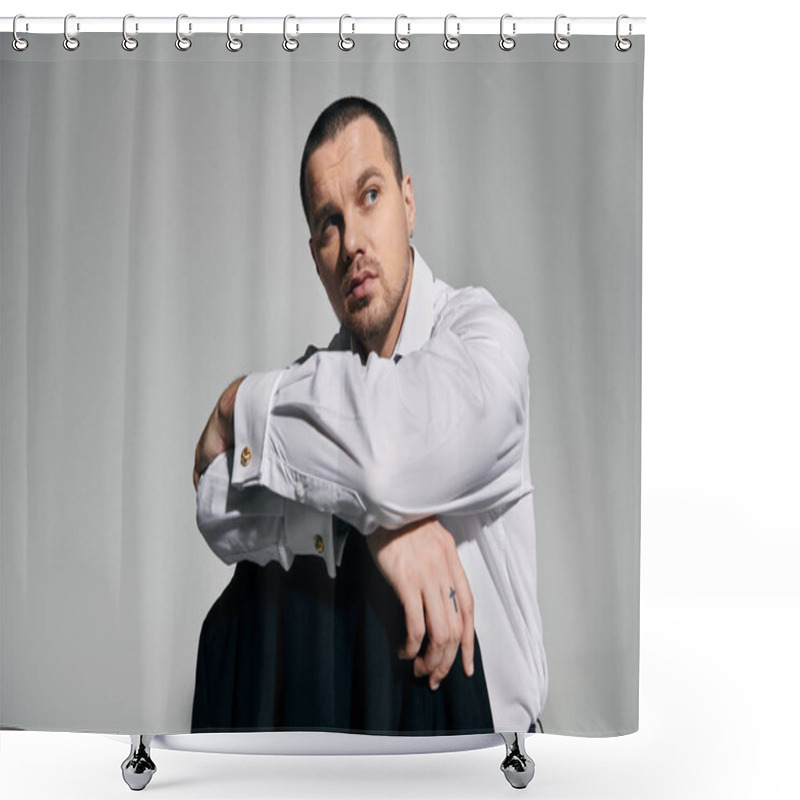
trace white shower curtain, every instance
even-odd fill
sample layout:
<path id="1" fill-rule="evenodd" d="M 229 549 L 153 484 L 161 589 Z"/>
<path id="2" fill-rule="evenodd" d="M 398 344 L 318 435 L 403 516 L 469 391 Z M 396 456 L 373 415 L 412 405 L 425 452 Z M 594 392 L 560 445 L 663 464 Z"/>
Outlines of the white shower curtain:
<path id="1" fill-rule="evenodd" d="M 341 51 L 333 34 L 306 34 L 296 52 L 286 52 L 281 35 L 247 36 L 240 52 L 226 50 L 224 34 L 194 34 L 191 49 L 179 52 L 173 34 L 147 34 L 132 53 L 121 49 L 119 34 L 93 33 L 68 53 L 60 35 L 32 36 L 25 52 L 14 51 L 9 34 L 0 41 L 0 260 L 0 570 L 0 725 L 41 730 L 176 733 L 189 731 L 199 632 L 209 608 L 231 578 L 231 568 L 214 557 L 197 530 L 191 473 L 196 441 L 221 390 L 237 375 L 279 368 L 299 357 L 310 342 L 324 347 L 338 327 L 310 257 L 298 183 L 302 144 L 316 117 L 329 102 L 346 95 L 366 96 L 383 108 L 395 127 L 406 171 L 412 175 L 417 209 L 414 243 L 437 277 L 454 286 L 485 286 L 520 325 L 530 356 L 530 461 L 536 519 L 536 552 L 514 554 L 522 569 L 536 569 L 549 675 L 549 696 L 540 718 L 545 732 L 598 736 L 631 733 L 638 725 L 641 318 L 641 133 L 644 38 L 620 52 L 612 35 L 577 37 L 560 53 L 549 35 L 519 36 L 513 50 L 500 50 L 497 36 L 469 36 L 451 53 L 437 36 L 419 36 L 401 53 L 387 36 L 359 35 L 351 52 Z"/>

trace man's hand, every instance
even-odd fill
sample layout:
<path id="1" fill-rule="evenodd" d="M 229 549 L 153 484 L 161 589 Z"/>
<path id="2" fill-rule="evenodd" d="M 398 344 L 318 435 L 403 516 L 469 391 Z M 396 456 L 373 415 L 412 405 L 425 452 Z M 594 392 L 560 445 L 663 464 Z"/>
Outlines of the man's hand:
<path id="1" fill-rule="evenodd" d="M 400 658 L 413 659 L 415 676 L 430 675 L 429 686 L 435 691 L 451 668 L 460 644 L 464 671 L 467 676 L 473 675 L 474 635 L 473 597 L 452 536 L 435 518 L 431 517 L 394 531 L 379 528 L 366 538 L 372 556 L 384 576 L 393 588 L 404 607 L 407 635 L 406 643 L 398 653 Z M 424 654 L 418 653 L 427 630 L 429 644 Z"/>
<path id="2" fill-rule="evenodd" d="M 234 446 L 234 438 L 233 415 L 236 395 L 238 388 L 245 376 L 237 379 L 229 385 L 221 395 L 210 416 L 196 447 L 193 477 L 194 486 L 196 491 L 201 476 L 213 460 L 220 454 Z"/>

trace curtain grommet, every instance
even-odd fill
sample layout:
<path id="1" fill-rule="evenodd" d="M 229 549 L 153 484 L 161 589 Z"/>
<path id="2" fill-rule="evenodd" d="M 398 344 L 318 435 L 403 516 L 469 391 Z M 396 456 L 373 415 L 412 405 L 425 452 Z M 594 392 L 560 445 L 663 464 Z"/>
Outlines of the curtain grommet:
<path id="1" fill-rule="evenodd" d="M 516 33 L 516 23 L 512 21 L 512 35 L 505 34 L 504 25 L 506 19 L 512 18 L 512 14 L 503 14 L 500 20 L 500 37 L 499 46 L 503 51 L 507 52 L 513 49 L 516 44 L 516 40 L 513 38 Z"/>
<path id="2" fill-rule="evenodd" d="M 70 13 L 65 16 L 64 23 L 64 40 L 63 45 L 64 49 L 70 52 L 77 50 L 80 45 L 78 38 L 69 35 L 68 28 L 68 22 L 70 18 L 76 18 L 75 14 Z M 80 30 L 78 22 L 76 24 L 76 31 Z"/>
<path id="3" fill-rule="evenodd" d="M 284 40 L 282 44 L 283 49 L 288 52 L 293 52 L 297 50 L 299 46 L 299 40 L 288 35 L 288 31 L 287 28 L 289 20 L 294 20 L 297 18 L 292 15 L 288 15 L 284 17 L 283 30 L 283 36 Z M 295 33 L 299 33 L 299 24 L 297 24 Z"/>
<path id="4" fill-rule="evenodd" d="M 561 35 L 558 30 L 559 20 L 568 18 L 566 14 L 560 14 L 555 17 L 554 26 L 554 35 L 555 37 L 553 45 L 556 50 L 560 52 L 566 51 L 570 45 L 569 39 Z M 571 31 L 571 24 L 567 21 L 567 36 L 569 36 Z"/>
<path id="5" fill-rule="evenodd" d="M 444 36 L 443 45 L 445 49 L 451 52 L 456 50 L 460 45 L 460 40 L 458 36 L 460 33 L 460 22 L 456 22 L 456 36 L 451 36 L 448 30 L 448 24 L 450 19 L 457 19 L 456 14 L 449 14 L 445 16 L 444 25 Z"/>
<path id="6" fill-rule="evenodd" d="M 239 15 L 232 15 L 228 17 L 227 26 L 227 37 L 226 48 L 233 53 L 239 52 L 243 46 L 243 41 L 240 39 L 233 36 L 231 30 L 231 24 L 233 19 L 239 19 Z"/>
<path id="7" fill-rule="evenodd" d="M 408 50 L 411 44 L 410 39 L 399 35 L 399 21 L 402 19 L 407 19 L 407 16 L 400 14 L 395 19 L 395 38 L 394 45 L 395 49 L 402 52 Z M 410 23 L 407 23 L 407 36 L 410 36 Z"/>
<path id="8" fill-rule="evenodd" d="M 133 14 L 127 14 L 123 17 L 122 26 L 122 40 L 121 44 L 122 48 L 128 52 L 132 52 L 138 47 L 139 43 L 138 39 L 129 35 L 127 32 L 127 23 L 128 19 L 135 18 Z M 138 31 L 138 25 L 136 27 Z"/>
<path id="9" fill-rule="evenodd" d="M 176 20 L 176 38 L 175 45 L 178 50 L 182 52 L 186 51 L 191 47 L 192 43 L 191 39 L 183 35 L 180 30 L 180 23 L 181 19 L 188 18 L 188 14 L 179 14 Z M 191 33 L 191 22 L 188 29 Z"/>
<path id="10" fill-rule="evenodd" d="M 619 15 L 616 21 L 616 37 L 615 48 L 620 52 L 626 52 L 630 50 L 632 46 L 632 41 L 629 39 L 622 36 L 620 32 L 621 28 L 620 24 L 623 19 L 629 19 L 628 15 Z M 631 35 L 632 31 L 632 26 L 629 22 L 628 27 L 628 35 Z"/>
<path id="11" fill-rule="evenodd" d="M 354 39 L 344 36 L 343 29 L 343 24 L 345 19 L 352 19 L 351 15 L 345 14 L 339 18 L 339 40 L 338 45 L 341 50 L 346 52 L 352 50 L 355 45 Z M 353 22 L 351 33 L 355 31 L 355 25 Z"/>
<path id="12" fill-rule="evenodd" d="M 29 44 L 28 40 L 19 36 L 17 29 L 17 20 L 26 18 L 23 14 L 18 14 L 13 18 L 12 29 L 13 37 L 12 46 L 16 52 L 22 52 L 27 49 Z"/>

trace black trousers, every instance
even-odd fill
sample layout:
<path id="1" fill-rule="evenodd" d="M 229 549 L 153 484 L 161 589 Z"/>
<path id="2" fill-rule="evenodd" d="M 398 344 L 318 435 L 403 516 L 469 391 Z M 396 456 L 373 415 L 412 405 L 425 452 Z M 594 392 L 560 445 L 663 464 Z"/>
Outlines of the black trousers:
<path id="1" fill-rule="evenodd" d="M 403 608 L 374 563 L 363 536 L 351 528 L 335 580 L 328 577 L 322 558 L 297 556 L 288 573 L 276 561 L 262 567 L 250 562 L 238 563 L 233 578 L 205 617 L 200 636 L 192 717 L 192 732 L 321 730 L 357 733 L 421 735 L 487 733 L 494 730 L 477 636 L 475 644 L 475 674 L 468 679 L 463 672 L 460 651 L 447 677 L 436 692 L 429 690 L 427 677 L 414 678 L 412 661 L 400 660 L 396 654 L 406 637 Z"/>

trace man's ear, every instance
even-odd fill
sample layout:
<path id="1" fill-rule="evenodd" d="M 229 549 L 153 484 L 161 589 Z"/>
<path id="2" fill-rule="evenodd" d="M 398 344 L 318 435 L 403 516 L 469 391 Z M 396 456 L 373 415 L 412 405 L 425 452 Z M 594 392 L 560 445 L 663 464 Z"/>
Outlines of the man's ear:
<path id="1" fill-rule="evenodd" d="M 415 227 L 416 217 L 416 210 L 411 176 L 407 173 L 403 179 L 401 186 L 404 206 L 409 234 L 409 238 L 413 235 Z"/>
<path id="2" fill-rule="evenodd" d="M 308 241 L 310 251 L 312 259 L 315 263 L 316 271 L 319 277 L 320 272 L 318 263 L 315 252 L 313 243 L 313 239 L 310 237 Z"/>

